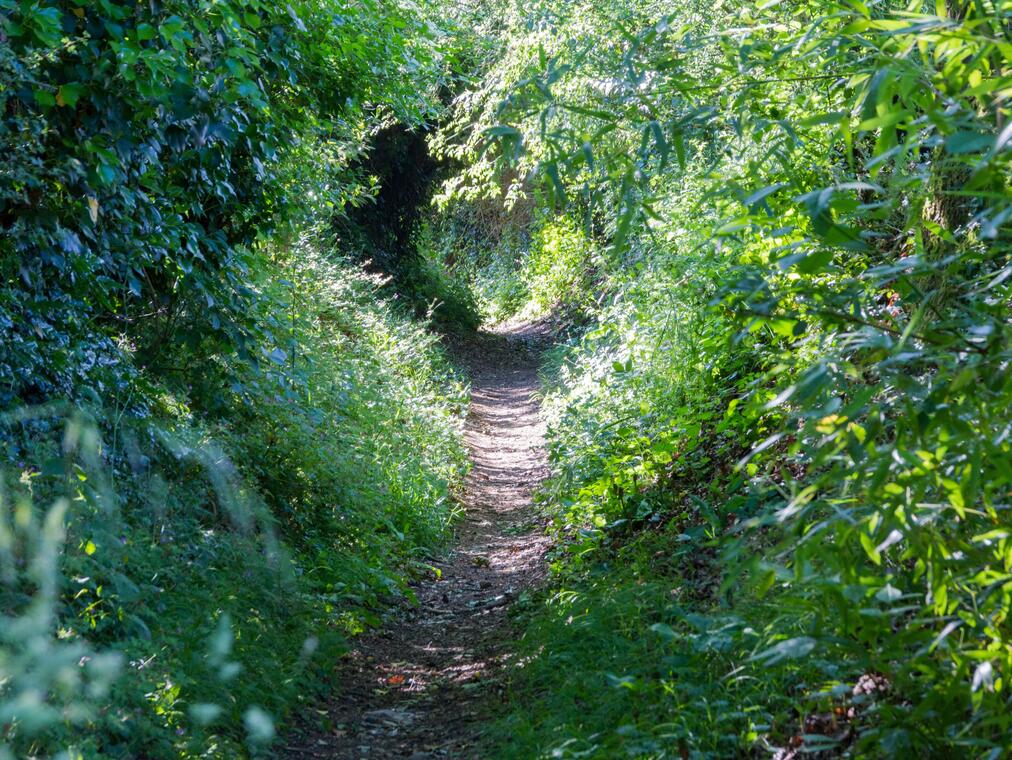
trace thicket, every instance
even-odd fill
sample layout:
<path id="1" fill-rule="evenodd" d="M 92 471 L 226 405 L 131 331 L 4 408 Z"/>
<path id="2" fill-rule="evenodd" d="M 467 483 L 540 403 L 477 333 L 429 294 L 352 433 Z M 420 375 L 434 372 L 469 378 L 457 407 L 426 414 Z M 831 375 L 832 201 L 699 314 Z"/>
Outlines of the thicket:
<path id="1" fill-rule="evenodd" d="M 549 356 L 545 401 L 554 474 L 541 496 L 560 540 L 552 587 L 520 612 L 527 628 L 498 741 L 502 757 L 726 756 L 755 752 L 998 757 L 1009 750 L 1010 575 L 1010 272 L 1012 197 L 1012 4 L 1005 2 L 645 2 L 540 4 L 487 10 L 499 45 L 484 74 L 454 104 L 454 117 L 433 145 L 461 166 L 441 195 L 446 226 L 503 242 L 490 258 L 461 238 L 445 247 L 471 268 L 492 314 L 517 313 L 542 294 L 565 306 L 577 301 L 585 328 Z M 570 257 L 544 268 L 544 242 L 577 237 L 587 248 L 575 280 Z"/>
<path id="2" fill-rule="evenodd" d="M 525 628 L 508 693 L 509 712 L 492 731 L 503 757 L 724 756 L 762 752 L 999 757 L 1011 749 L 1008 701 L 1012 634 L 1010 302 L 1012 190 L 1012 5 L 1008 0 L 715 2 L 660 0 L 402 5 L 374 0 L 218 1 L 0 0 L 0 457 L 0 756 L 223 757 L 267 752 L 277 724 L 313 697 L 333 659 L 445 535 L 465 463 L 459 429 L 467 392 L 417 312 L 455 323 L 555 314 L 571 329 L 544 368 L 552 475 L 539 498 L 559 538 L 551 587 L 517 607 Z"/>
<path id="3" fill-rule="evenodd" d="M 452 494 L 466 467 L 460 431 L 467 390 L 430 331 L 393 297 L 384 278 L 361 270 L 366 237 L 348 231 L 353 208 L 373 202 L 379 189 L 366 161 L 378 132 L 424 128 L 438 111 L 440 90 L 453 80 L 454 55 L 428 7 L 337 0 L 165 2 L 0 0 L 0 757 L 234 757 L 267 752 L 279 724 L 314 702 L 347 638 L 376 622 L 383 600 L 407 592 L 406 579 L 444 539 L 456 509 Z"/>

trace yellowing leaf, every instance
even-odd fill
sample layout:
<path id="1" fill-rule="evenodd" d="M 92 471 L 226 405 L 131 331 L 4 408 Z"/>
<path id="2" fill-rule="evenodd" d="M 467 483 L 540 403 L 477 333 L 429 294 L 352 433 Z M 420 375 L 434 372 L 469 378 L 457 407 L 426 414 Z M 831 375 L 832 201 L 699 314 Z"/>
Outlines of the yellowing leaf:
<path id="1" fill-rule="evenodd" d="M 961 518 L 965 516 L 965 501 L 961 491 L 958 487 L 948 491 L 948 500 Z"/>
<path id="2" fill-rule="evenodd" d="M 881 557 L 880 553 L 877 549 L 874 540 L 865 533 L 859 533 L 860 542 L 871 560 L 877 565 L 881 565 Z"/>

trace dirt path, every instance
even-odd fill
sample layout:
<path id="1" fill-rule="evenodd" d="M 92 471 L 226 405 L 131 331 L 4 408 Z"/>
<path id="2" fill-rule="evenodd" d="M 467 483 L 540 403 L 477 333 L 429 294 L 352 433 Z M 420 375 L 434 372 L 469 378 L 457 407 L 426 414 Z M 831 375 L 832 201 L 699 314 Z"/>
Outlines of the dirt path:
<path id="1" fill-rule="evenodd" d="M 472 372 L 472 403 L 464 434 L 474 465 L 465 485 L 466 520 L 459 526 L 453 552 L 434 565 L 441 574 L 414 585 L 419 605 L 402 608 L 383 631 L 362 637 L 336 673 L 341 691 L 328 708 L 331 732 L 303 735 L 280 753 L 285 758 L 478 758 L 475 745 L 494 706 L 498 673 L 513 635 L 507 616 L 508 605 L 543 576 L 547 542 L 530 509 L 532 491 L 547 474 L 543 427 L 533 395 L 537 388 L 536 366 L 545 331 L 534 325 L 519 325 L 483 334 L 455 351 Z"/>

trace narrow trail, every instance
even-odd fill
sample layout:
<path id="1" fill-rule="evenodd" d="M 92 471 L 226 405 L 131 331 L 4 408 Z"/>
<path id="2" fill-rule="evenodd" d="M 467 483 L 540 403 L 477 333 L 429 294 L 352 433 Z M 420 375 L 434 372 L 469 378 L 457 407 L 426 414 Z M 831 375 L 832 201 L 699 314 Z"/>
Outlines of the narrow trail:
<path id="1" fill-rule="evenodd" d="M 549 544 L 530 509 L 532 492 L 547 474 L 543 427 L 536 402 L 538 355 L 546 334 L 540 326 L 523 324 L 483 333 L 454 352 L 471 371 L 472 401 L 464 436 L 474 464 L 462 494 L 467 516 L 459 526 L 453 551 L 432 565 L 440 571 L 414 585 L 418 606 L 405 605 L 382 631 L 362 636 L 337 670 L 338 694 L 327 707 L 330 731 L 304 734 L 280 752 L 284 758 L 478 758 L 475 745 L 494 707 L 501 668 L 513 635 L 507 615 L 508 605 L 544 576 L 544 556 Z"/>

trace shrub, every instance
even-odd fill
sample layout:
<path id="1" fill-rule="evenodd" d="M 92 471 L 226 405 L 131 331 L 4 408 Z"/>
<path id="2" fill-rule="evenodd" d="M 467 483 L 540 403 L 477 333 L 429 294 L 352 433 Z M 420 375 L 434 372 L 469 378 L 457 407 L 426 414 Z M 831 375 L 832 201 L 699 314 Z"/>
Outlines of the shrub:
<path id="1" fill-rule="evenodd" d="M 338 210 L 360 194 L 346 160 L 374 119 L 368 106 L 378 100 L 391 104 L 392 113 L 410 123 L 425 118 L 439 74 L 429 26 L 408 9 L 307 0 L 279 5 L 252 0 L 151 3 L 2 0 L 0 14 L 4 44 L 0 53 L 0 126 L 3 240 L 0 247 L 0 324 L 8 337 L 0 347 L 0 405 L 77 395 L 85 385 L 102 392 L 120 382 L 123 341 L 145 362 L 153 361 L 166 337 L 210 352 L 233 351 L 255 359 L 263 326 L 246 319 L 258 295 L 249 288 L 251 247 L 264 236 L 307 214 Z M 400 74 L 410 64 L 421 79 L 408 82 Z"/>
<path id="2" fill-rule="evenodd" d="M 856 754 L 999 754 L 1007 749 L 1008 609 L 1005 566 L 1008 381 L 1009 136 L 1007 98 L 1007 3 L 774 3 L 759 7 L 688 2 L 662 7 L 648 2 L 613 8 L 590 2 L 563 6 L 548 2 L 505 16 L 511 37 L 501 59 L 456 107 L 452 146 L 469 164 L 446 188 L 453 198 L 499 194 L 499 177 L 522 178 L 546 208 L 585 221 L 603 264 L 592 325 L 560 356 L 548 402 L 554 474 L 543 496 L 565 547 L 557 561 L 561 590 L 532 623 L 532 663 L 519 670 L 516 713 L 530 755 L 591 756 L 749 752 L 767 744 L 793 753 L 831 748 Z M 597 632 L 618 628 L 615 638 L 582 643 L 565 628 L 571 617 Z M 730 733 L 715 735 L 713 703 L 718 688 L 734 689 L 721 707 Z M 551 690 L 585 700 L 579 714 L 561 709 Z M 665 586 L 688 597 L 666 604 Z M 609 690 L 603 667 L 621 669 Z M 526 711 L 548 707 L 541 720 Z"/>
<path id="3" fill-rule="evenodd" d="M 442 544 L 456 509 L 453 497 L 466 465 L 460 432 L 466 396 L 432 334 L 378 294 L 380 281 L 334 259 L 321 235 L 305 233 L 284 250 L 262 251 L 290 279 L 264 284 L 262 302 L 287 320 L 273 326 L 286 340 L 268 360 L 277 372 L 254 372 L 246 362 L 209 368 L 192 392 L 208 407 L 204 394 L 222 394 L 223 374 L 232 384 L 213 418 L 195 411 L 179 388 L 151 387 L 150 417 L 130 420 L 114 408 L 95 406 L 90 422 L 74 417 L 63 427 L 56 407 L 8 414 L 4 420 L 7 455 L 14 458 L 0 536 L 5 616 L 0 707 L 8 717 L 2 741 L 15 756 L 77 751 L 88 757 L 230 757 L 263 751 L 290 713 L 305 708 L 327 684 L 328 663 L 343 652 L 346 638 L 377 622 L 374 611 L 383 601 L 406 590 L 405 582 L 426 554 Z M 186 349 L 169 349 L 173 361 L 186 361 Z"/>

